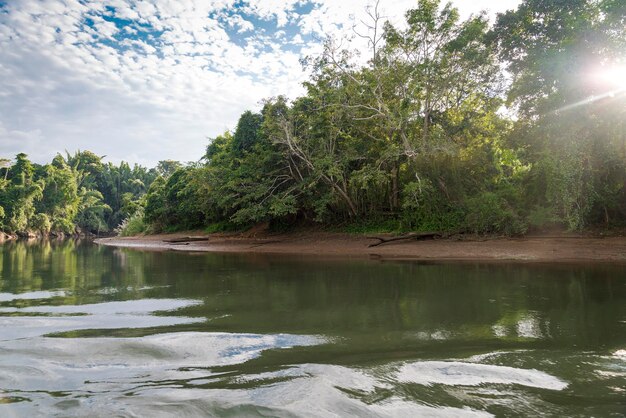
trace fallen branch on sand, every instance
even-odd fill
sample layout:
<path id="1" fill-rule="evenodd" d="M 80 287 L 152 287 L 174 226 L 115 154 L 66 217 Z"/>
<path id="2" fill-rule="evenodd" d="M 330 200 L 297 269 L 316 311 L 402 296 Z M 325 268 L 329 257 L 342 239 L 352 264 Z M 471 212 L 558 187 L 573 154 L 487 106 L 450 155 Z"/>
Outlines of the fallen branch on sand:
<path id="1" fill-rule="evenodd" d="M 375 239 L 380 241 L 377 243 L 371 244 L 367 247 L 373 247 L 395 241 L 404 240 L 414 239 L 418 240 L 423 239 L 431 239 L 443 237 L 443 233 L 439 232 L 423 232 L 421 233 L 411 233 L 399 236 L 389 237 L 368 236 L 367 239 Z"/>
<path id="2" fill-rule="evenodd" d="M 278 243 L 283 243 L 286 241 L 284 240 L 266 240 L 264 241 L 258 241 L 253 244 L 255 245 L 251 245 L 250 248 L 254 248 L 259 247 L 263 245 Z"/>
<path id="3" fill-rule="evenodd" d="M 191 237 L 187 236 L 189 237 L 184 237 L 171 239 L 163 240 L 163 242 L 170 243 L 185 243 L 201 241 L 207 241 L 210 239 L 207 237 Z"/>

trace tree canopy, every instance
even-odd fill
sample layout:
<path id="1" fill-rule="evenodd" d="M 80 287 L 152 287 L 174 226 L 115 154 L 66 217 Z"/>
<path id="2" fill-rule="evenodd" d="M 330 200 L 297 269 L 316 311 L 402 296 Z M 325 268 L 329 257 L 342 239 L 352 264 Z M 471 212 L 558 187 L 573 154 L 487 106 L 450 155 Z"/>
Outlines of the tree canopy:
<path id="1" fill-rule="evenodd" d="M 241 115 L 234 131 L 213 137 L 198 163 L 185 164 L 165 159 L 152 171 L 138 166 L 103 164 L 101 158 L 89 152 L 58 156 L 47 166 L 32 165 L 22 153 L 14 161 L 0 160 L 0 217 L 6 230 L 35 229 L 69 231 L 76 227 L 101 232 L 118 227 L 126 233 L 197 228 L 242 228 L 262 221 L 282 226 L 302 222 L 366 229 L 431 231 L 490 234 L 522 234 L 532 229 L 555 228 L 578 230 L 589 227 L 626 227 L 626 5 L 616 0 L 525 0 L 515 9 L 499 15 L 492 26 L 483 13 L 462 20 L 456 8 L 436 0 L 418 0 L 415 8 L 407 11 L 404 24 L 395 26 L 383 20 L 377 6 L 368 9 L 369 20 L 355 34 L 366 40 L 368 50 L 352 50 L 349 43 L 328 38 L 320 55 L 302 60 L 310 72 L 303 96 L 290 100 L 282 96 L 267 98 L 259 111 L 247 110 Z"/>

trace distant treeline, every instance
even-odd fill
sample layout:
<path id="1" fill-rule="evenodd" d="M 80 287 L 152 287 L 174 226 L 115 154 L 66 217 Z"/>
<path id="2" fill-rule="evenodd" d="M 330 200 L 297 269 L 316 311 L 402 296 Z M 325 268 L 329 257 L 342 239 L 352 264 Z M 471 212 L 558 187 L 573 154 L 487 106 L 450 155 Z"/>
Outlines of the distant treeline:
<path id="1" fill-rule="evenodd" d="M 418 230 L 481 233 L 522 234 L 532 228 L 556 227 L 575 230 L 596 226 L 615 227 L 626 226 L 626 84 L 621 76 L 626 64 L 626 4 L 613 0 L 524 0 L 516 10 L 499 15 L 493 27 L 483 14 L 461 22 L 457 9 L 434 0 L 422 0 L 406 14 L 406 25 L 399 29 L 384 21 L 375 7 L 368 10 L 371 20 L 359 33 L 368 42 L 369 50 L 351 51 L 329 38 L 322 55 L 304 60 L 312 74 L 303 97 L 290 101 L 283 97 L 267 99 L 259 113 L 243 112 L 235 129 L 212 139 L 199 163 L 160 173 L 141 169 L 126 178 L 138 188 L 109 190 L 106 179 L 119 169 L 109 165 L 92 174 L 86 165 L 60 157 L 48 169 L 51 174 L 27 175 L 38 191 L 26 193 L 19 160 L 10 171 L 8 182 L 20 192 L 4 192 L 5 228 L 39 227 L 44 213 L 54 227 L 69 219 L 83 228 L 111 228 L 124 219 L 124 233 L 199 228 L 243 228 L 263 221 L 281 227 L 305 222 L 342 226 L 357 230 Z M 52 198 L 54 170 L 79 178 L 87 171 L 86 183 L 77 179 L 72 210 L 54 211 L 64 199 Z M 82 204 L 91 190 L 102 194 L 92 198 L 103 205 Z M 17 197 L 29 203 L 27 209 L 14 210 Z"/>
<path id="2" fill-rule="evenodd" d="M 37 235 L 69 235 L 112 232 L 124 220 L 141 210 L 143 203 L 143 197 L 155 178 L 175 171 L 181 164 L 171 161 L 163 161 L 154 169 L 149 169 L 136 165 L 131 168 L 125 161 L 118 165 L 102 163 L 102 158 L 89 151 L 79 151 L 74 154 L 58 155 L 47 165 L 33 164 L 25 154 L 18 154 L 14 160 L 0 159 L 0 230 L 13 234 L 28 236 Z"/>

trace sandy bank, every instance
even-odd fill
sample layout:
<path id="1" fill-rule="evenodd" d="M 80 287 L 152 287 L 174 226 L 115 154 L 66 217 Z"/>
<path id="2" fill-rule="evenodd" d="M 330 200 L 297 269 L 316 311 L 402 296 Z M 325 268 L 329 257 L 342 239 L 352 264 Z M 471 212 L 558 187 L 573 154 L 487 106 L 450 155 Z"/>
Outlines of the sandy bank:
<path id="1" fill-rule="evenodd" d="M 192 235 L 197 237 L 198 233 L 172 234 L 122 238 L 118 237 L 95 240 L 98 244 L 110 246 L 154 250 L 166 250 L 200 252 L 271 253 L 278 254 L 304 254 L 330 256 L 361 257 L 433 261 L 505 261 L 528 262 L 602 262 L 626 264 L 626 237 L 591 238 L 587 237 L 531 237 L 515 239 L 494 239 L 475 241 L 459 241 L 444 239 L 417 241 L 398 241 L 371 248 L 367 246 L 377 241 L 358 235 L 320 232 L 306 233 L 272 234 L 256 237 L 210 235 L 208 241 L 172 244 L 162 241 Z"/>

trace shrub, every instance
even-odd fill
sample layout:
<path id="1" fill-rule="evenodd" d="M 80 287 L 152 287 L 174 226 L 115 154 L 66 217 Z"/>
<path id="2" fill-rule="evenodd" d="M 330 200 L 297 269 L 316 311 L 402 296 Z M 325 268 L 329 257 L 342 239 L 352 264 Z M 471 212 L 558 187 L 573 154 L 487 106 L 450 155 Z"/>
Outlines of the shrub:
<path id="1" fill-rule="evenodd" d="M 518 213 L 500 193 L 492 192 L 485 192 L 467 200 L 467 214 L 465 218 L 465 223 L 469 232 L 480 234 L 485 234 L 502 233 L 506 235 L 516 235 L 523 234 L 528 230 L 528 225 Z"/>
<path id="2" fill-rule="evenodd" d="M 545 157 L 540 163 L 542 169 L 546 171 L 546 198 L 556 220 L 565 224 L 569 230 L 582 230 L 586 225 L 597 194 L 594 189 L 592 178 L 592 169 L 587 157 L 583 151 L 577 152 L 568 152 L 564 155 L 560 155 L 558 159 L 554 156 Z"/>
<path id="3" fill-rule="evenodd" d="M 52 225 L 48 216 L 42 213 L 39 213 L 32 216 L 29 222 L 29 225 L 32 230 L 39 231 L 42 235 L 47 235 L 51 230 Z"/>
<path id="4" fill-rule="evenodd" d="M 115 230 L 116 233 L 121 236 L 132 236 L 141 234 L 147 231 L 147 226 L 144 219 L 144 213 L 143 209 L 139 209 L 131 216 L 123 220 L 122 222 Z"/>
<path id="5" fill-rule="evenodd" d="M 66 218 L 57 218 L 52 220 L 52 229 L 55 231 L 62 232 L 67 234 L 71 234 L 75 231 L 75 227 L 74 223 Z"/>
<path id="6" fill-rule="evenodd" d="M 561 220 L 556 216 L 555 216 L 552 208 L 537 205 L 532 209 L 528 215 L 528 221 L 531 226 L 537 228 L 542 228 L 553 225 L 558 224 Z"/>
<path id="7" fill-rule="evenodd" d="M 431 181 L 427 179 L 408 183 L 404 188 L 403 193 L 401 225 L 401 230 L 430 231 L 438 231 L 449 232 L 458 231 L 465 215 L 463 208 L 450 202 L 448 198 L 440 191 L 434 187 Z"/>

